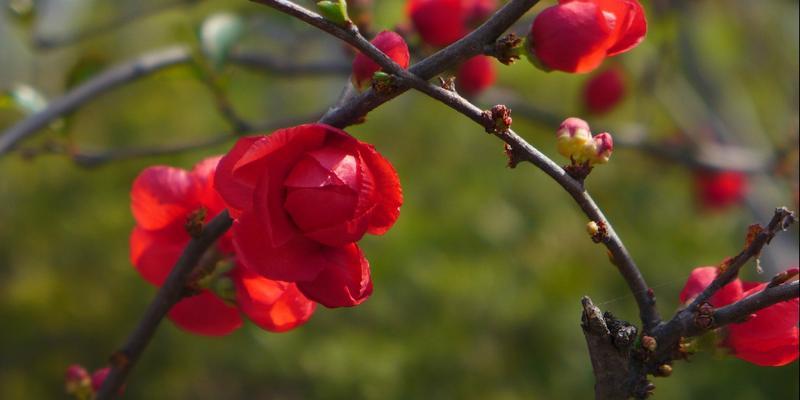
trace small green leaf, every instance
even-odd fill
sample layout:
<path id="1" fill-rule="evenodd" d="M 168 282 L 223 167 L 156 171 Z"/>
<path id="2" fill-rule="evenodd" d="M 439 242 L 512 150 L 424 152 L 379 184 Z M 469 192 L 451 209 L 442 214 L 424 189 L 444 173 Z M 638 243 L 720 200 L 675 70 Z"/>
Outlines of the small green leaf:
<path id="1" fill-rule="evenodd" d="M 340 26 L 345 26 L 352 23 L 348 15 L 347 8 L 347 4 L 345 0 L 323 0 L 316 3 L 319 11 L 326 19 Z"/>
<path id="2" fill-rule="evenodd" d="M 224 65 L 228 55 L 233 47 L 240 38 L 244 30 L 244 24 L 241 18 L 235 15 L 228 13 L 218 13 L 210 16 L 203 21 L 199 34 L 203 52 L 209 59 L 213 69 L 218 70 Z"/>

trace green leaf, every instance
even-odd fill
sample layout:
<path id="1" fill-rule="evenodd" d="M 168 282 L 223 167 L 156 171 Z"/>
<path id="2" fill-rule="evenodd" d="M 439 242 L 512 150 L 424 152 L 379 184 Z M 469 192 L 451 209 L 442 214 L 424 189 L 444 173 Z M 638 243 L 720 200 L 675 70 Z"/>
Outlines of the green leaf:
<path id="1" fill-rule="evenodd" d="M 241 18 L 233 14 L 227 13 L 218 13 L 210 16 L 203 21 L 199 34 L 202 48 L 205 55 L 209 58 L 211 66 L 214 70 L 219 70 L 224 64 L 230 51 L 240 38 L 244 30 L 244 24 Z"/>

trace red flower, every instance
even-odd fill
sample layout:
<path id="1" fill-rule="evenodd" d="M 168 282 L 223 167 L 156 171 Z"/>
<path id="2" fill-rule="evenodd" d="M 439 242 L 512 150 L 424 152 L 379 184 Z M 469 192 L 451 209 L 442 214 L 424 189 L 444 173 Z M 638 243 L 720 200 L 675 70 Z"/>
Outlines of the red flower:
<path id="1" fill-rule="evenodd" d="M 496 78 L 493 64 L 490 57 L 479 55 L 469 59 L 458 68 L 456 83 L 460 92 L 464 95 L 470 97 L 478 94 L 493 84 Z"/>
<path id="2" fill-rule="evenodd" d="M 225 204 L 213 188 L 213 174 L 220 157 L 205 159 L 191 171 L 165 166 L 150 167 L 141 172 L 134 182 L 131 193 L 133 213 L 137 223 L 130 238 L 130 256 L 132 262 L 145 280 L 157 286 L 162 285 L 190 239 L 186 226 L 189 220 L 195 218 L 206 221 L 223 210 Z M 313 312 L 315 304 L 304 297 L 294 284 L 272 281 L 256 275 L 240 265 L 234 255 L 230 234 L 226 234 L 202 258 L 216 269 L 204 278 L 205 288 L 199 294 L 182 299 L 169 311 L 169 316 L 179 327 L 194 333 L 217 336 L 230 333 L 242 324 L 240 312 L 244 313 L 255 323 L 264 329 L 277 332 L 289 330 L 306 322 Z"/>
<path id="3" fill-rule="evenodd" d="M 611 68 L 592 77 L 586 81 L 583 92 L 583 97 L 584 105 L 589 112 L 597 114 L 605 113 L 611 110 L 624 98 L 626 90 L 625 84 L 621 71 L 615 68 Z"/>
<path id="4" fill-rule="evenodd" d="M 372 292 L 369 265 L 356 243 L 365 233 L 384 234 L 398 218 L 402 195 L 397 176 L 392 166 L 370 145 L 360 142 L 343 131 L 323 124 L 308 124 L 276 131 L 270 135 L 241 138 L 221 161 L 215 177 L 215 185 L 236 220 L 232 229 L 237 254 L 245 264 L 268 278 L 297 283 L 297 287 L 309 298 L 329 307 L 352 306 L 362 303 Z"/>
<path id="5" fill-rule="evenodd" d="M 598 67 L 605 58 L 628 51 L 640 43 L 646 34 L 647 26 L 644 12 L 637 0 L 559 0 L 559 4 L 543 10 L 536 18 L 531 26 L 528 49 L 545 68 L 575 73 L 588 72 Z"/>
<path id="6" fill-rule="evenodd" d="M 762 366 L 779 366 L 788 364 L 798 358 L 798 322 L 800 322 L 800 302 L 796 298 L 778 303 L 758 311 L 745 322 L 731 324 L 724 328 L 727 333 L 722 345 L 730 349 L 733 355 L 743 360 Z M 717 309 L 757 293 L 765 288 L 767 284 L 745 282 L 735 279 L 712 296 L 709 302 Z M 718 274 L 717 267 L 700 267 L 693 270 L 680 296 L 681 303 L 688 303 L 708 286 Z"/>
<path id="7" fill-rule="evenodd" d="M 423 41 L 433 46 L 440 47 L 446 46 L 465 36 L 470 28 L 483 22 L 496 9 L 496 0 L 409 0 L 406 8 L 414 26 L 420 35 Z"/>
<path id="8" fill-rule="evenodd" d="M 800 343 L 798 332 L 798 324 L 800 320 L 800 305 L 797 298 L 778 303 L 757 312 L 746 322 L 728 325 L 728 335 L 723 343 L 736 357 L 760 366 L 781 366 L 792 362 L 798 358 L 798 347 Z M 744 298 L 759 292 L 766 287 L 766 283 L 755 284 L 741 296 Z"/>
<path id="9" fill-rule="evenodd" d="M 701 204 L 712 209 L 721 209 L 738 203 L 742 201 L 746 193 L 747 187 L 747 176 L 741 172 L 729 171 L 716 172 L 710 171 L 700 171 L 695 174 L 695 185 Z"/>
<path id="10" fill-rule="evenodd" d="M 370 42 L 383 52 L 403 68 L 408 68 L 410 59 L 409 52 L 407 45 L 402 37 L 396 33 L 391 31 L 382 31 Z M 362 53 L 358 53 L 353 62 L 353 83 L 356 88 L 362 90 L 370 86 L 374 73 L 380 70 L 380 66 Z"/>

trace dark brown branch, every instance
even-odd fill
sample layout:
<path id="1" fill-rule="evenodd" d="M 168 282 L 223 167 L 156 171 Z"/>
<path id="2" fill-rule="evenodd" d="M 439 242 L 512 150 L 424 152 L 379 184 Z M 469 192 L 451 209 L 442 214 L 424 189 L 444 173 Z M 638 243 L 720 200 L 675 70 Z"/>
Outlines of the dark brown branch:
<path id="1" fill-rule="evenodd" d="M 139 323 L 126 342 L 111 358 L 111 370 L 97 396 L 98 400 L 112 399 L 123 384 L 128 373 L 138 360 L 142 352 L 146 347 L 163 318 L 174 304 L 178 302 L 183 295 L 187 279 L 205 252 L 213 245 L 215 241 L 225 233 L 232 223 L 227 211 L 223 211 L 209 222 L 204 228 L 200 236 L 191 240 L 184 250 L 182 254 L 146 311 Z"/>

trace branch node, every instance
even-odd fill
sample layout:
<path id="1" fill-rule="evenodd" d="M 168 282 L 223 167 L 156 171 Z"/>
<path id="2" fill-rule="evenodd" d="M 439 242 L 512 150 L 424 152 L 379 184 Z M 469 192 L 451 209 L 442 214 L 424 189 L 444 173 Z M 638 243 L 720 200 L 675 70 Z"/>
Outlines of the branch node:
<path id="1" fill-rule="evenodd" d="M 482 112 L 483 124 L 487 133 L 499 135 L 508 131 L 512 124 L 513 120 L 511 116 L 511 109 L 504 105 L 495 105 L 490 109 Z"/>
<path id="2" fill-rule="evenodd" d="M 193 238 L 197 238 L 201 236 L 204 228 L 204 222 L 207 215 L 207 210 L 203 207 L 201 207 L 192 212 L 186 217 L 186 221 L 184 227 L 187 233 Z"/>
<path id="3" fill-rule="evenodd" d="M 597 221 L 591 221 L 587 223 L 586 228 L 591 238 L 594 243 L 598 243 L 606 241 L 608 239 L 608 235 L 607 224 L 602 219 Z"/>
<path id="4" fill-rule="evenodd" d="M 455 77 L 451 76 L 446 78 L 439 76 L 438 79 L 439 79 L 440 87 L 446 90 L 456 93 L 455 84 Z"/>
<path id="5" fill-rule="evenodd" d="M 520 37 L 513 33 L 510 33 L 500 38 L 492 45 L 487 46 L 487 54 L 495 57 L 497 60 L 506 65 L 511 65 L 517 60 L 519 60 L 523 42 L 523 38 Z"/>
<path id="6" fill-rule="evenodd" d="M 695 326 L 703 330 L 707 330 L 711 328 L 714 324 L 714 308 L 709 302 L 703 302 L 697 309 L 695 313 L 694 320 Z"/>

